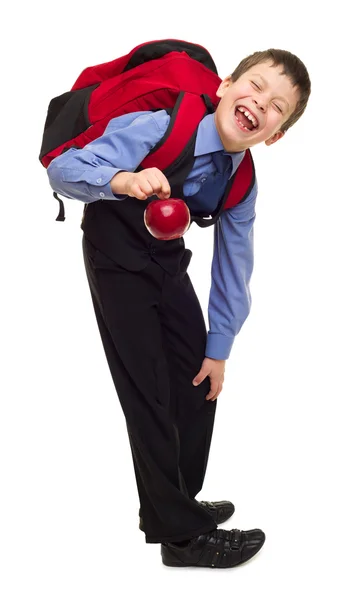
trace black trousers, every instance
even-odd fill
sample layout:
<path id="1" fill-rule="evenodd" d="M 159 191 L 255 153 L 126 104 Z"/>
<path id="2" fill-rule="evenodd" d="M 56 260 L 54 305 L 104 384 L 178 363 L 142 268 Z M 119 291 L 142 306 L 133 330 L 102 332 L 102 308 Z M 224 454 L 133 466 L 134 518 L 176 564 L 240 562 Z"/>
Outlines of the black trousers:
<path id="1" fill-rule="evenodd" d="M 192 381 L 200 369 L 204 358 L 207 332 L 201 308 L 188 274 L 184 269 L 172 277 L 156 262 L 151 259 L 148 265 L 140 271 L 129 271 L 104 254 L 83 235 L 83 251 L 85 266 L 95 313 L 105 353 L 120 403 L 124 413 L 131 448 L 146 542 L 181 541 L 215 529 L 217 524 L 195 499 L 202 487 L 207 465 L 217 402 L 204 399 L 210 390 L 209 376 L 198 386 L 193 386 Z"/>

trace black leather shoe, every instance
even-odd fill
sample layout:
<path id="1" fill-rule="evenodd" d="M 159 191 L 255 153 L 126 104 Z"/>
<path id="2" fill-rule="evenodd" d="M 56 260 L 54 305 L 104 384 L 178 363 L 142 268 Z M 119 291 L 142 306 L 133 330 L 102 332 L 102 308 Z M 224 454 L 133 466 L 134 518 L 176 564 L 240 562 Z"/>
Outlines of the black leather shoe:
<path id="1" fill-rule="evenodd" d="M 187 542 L 177 544 L 170 542 L 161 544 L 161 551 L 162 561 L 164 565 L 169 566 L 181 567 L 192 566 L 218 568 L 227 568 L 239 565 L 249 560 L 260 550 L 263 545 L 265 540 L 265 533 L 259 529 L 244 531 L 236 529 L 229 530 L 217 529 L 194 538 Z"/>
<path id="2" fill-rule="evenodd" d="M 218 525 L 225 522 L 230 518 L 235 511 L 235 506 L 229 501 L 220 501 L 214 502 L 204 501 L 200 501 L 199 504 L 205 509 L 209 512 L 214 520 Z M 141 516 L 139 514 L 140 518 L 139 528 L 143 531 L 143 521 Z"/>
<path id="3" fill-rule="evenodd" d="M 204 501 L 200 501 L 199 504 L 203 506 L 211 515 L 216 523 L 219 524 L 223 523 L 229 519 L 233 515 L 235 511 L 235 507 L 232 502 L 228 501 L 220 501 L 214 502 Z"/>

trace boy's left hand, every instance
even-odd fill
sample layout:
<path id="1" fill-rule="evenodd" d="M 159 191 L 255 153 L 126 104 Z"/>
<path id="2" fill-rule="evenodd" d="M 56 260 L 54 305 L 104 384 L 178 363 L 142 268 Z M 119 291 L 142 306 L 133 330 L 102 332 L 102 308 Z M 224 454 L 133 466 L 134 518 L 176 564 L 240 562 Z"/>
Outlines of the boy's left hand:
<path id="1" fill-rule="evenodd" d="M 202 366 L 199 372 L 193 380 L 193 384 L 200 384 L 204 380 L 206 376 L 210 376 L 210 385 L 211 383 L 209 394 L 206 396 L 206 400 L 214 401 L 218 397 L 221 392 L 223 386 L 225 367 L 226 360 L 221 360 L 213 359 L 205 357 L 203 361 Z"/>

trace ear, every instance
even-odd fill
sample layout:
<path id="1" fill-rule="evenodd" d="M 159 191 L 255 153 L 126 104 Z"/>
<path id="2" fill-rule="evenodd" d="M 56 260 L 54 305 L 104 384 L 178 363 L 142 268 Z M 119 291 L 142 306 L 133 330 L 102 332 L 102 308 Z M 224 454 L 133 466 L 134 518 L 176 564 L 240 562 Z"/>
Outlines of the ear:
<path id="1" fill-rule="evenodd" d="M 222 98 L 224 94 L 232 82 L 231 77 L 231 75 L 229 75 L 223 80 L 219 86 L 218 90 L 216 92 L 217 97 Z"/>
<path id="2" fill-rule="evenodd" d="M 275 143 L 285 135 L 285 132 L 280 131 L 276 133 L 271 137 L 267 140 L 265 142 L 266 145 L 269 146 Z"/>

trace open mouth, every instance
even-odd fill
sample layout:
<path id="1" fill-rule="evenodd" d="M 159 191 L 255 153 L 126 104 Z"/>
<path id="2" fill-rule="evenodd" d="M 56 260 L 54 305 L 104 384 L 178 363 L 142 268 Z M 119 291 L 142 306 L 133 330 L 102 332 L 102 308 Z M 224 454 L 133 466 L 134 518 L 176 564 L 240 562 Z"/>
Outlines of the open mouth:
<path id="1" fill-rule="evenodd" d="M 249 131 L 249 132 L 257 130 L 259 126 L 258 120 L 243 106 L 238 106 L 235 111 L 235 117 L 238 125 L 241 130 L 245 131 Z"/>

